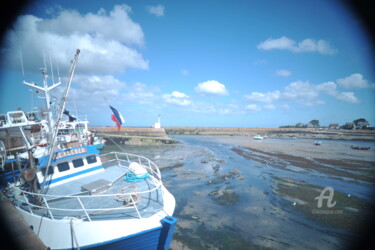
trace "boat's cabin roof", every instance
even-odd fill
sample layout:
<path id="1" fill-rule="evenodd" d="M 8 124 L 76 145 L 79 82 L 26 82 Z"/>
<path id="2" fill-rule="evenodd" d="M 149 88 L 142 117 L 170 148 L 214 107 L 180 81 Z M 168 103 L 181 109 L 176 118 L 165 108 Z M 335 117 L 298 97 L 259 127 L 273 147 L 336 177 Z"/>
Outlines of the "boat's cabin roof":
<path id="1" fill-rule="evenodd" d="M 21 126 L 34 125 L 37 120 L 33 119 L 29 120 L 27 115 L 22 111 L 18 110 L 19 111 L 11 111 L 6 113 L 8 114 L 0 114 L 0 127 L 8 128 L 9 127 L 17 127 Z"/>

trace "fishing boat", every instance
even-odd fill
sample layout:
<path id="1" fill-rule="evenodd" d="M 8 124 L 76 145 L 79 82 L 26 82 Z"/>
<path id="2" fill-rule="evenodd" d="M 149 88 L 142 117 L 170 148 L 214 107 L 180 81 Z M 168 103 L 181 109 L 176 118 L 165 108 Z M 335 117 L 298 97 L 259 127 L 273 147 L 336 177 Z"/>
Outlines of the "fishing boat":
<path id="1" fill-rule="evenodd" d="M 65 120 L 60 122 L 58 130 L 58 140 L 69 142 L 75 142 L 79 141 L 82 145 L 83 144 L 95 145 L 98 150 L 103 149 L 106 143 L 105 139 L 96 135 L 94 132 L 88 129 L 88 121 L 86 117 L 83 118 L 79 117 L 77 118 L 70 115 L 68 111 L 64 110 L 64 114 L 68 114 L 70 120 Z"/>
<path id="2" fill-rule="evenodd" d="M 314 141 L 314 145 L 319 146 L 321 145 L 321 141 Z"/>
<path id="3" fill-rule="evenodd" d="M 68 81 L 63 98 L 63 102 L 56 120 L 50 114 L 48 121 L 49 131 L 46 153 L 34 155 L 36 144 L 31 143 L 25 134 L 21 125 L 19 129 L 24 139 L 28 157 L 22 160 L 16 156 L 16 168 L 1 174 L 2 192 L 22 216 L 24 220 L 47 247 L 54 249 L 168 249 L 176 224 L 176 220 L 173 216 L 176 204 L 175 199 L 163 184 L 160 171 L 156 164 L 147 158 L 142 156 L 123 152 L 113 152 L 101 154 L 95 145 L 73 144 L 67 141 L 57 140 L 59 123 L 65 106 L 65 102 L 79 54 L 77 49 L 69 74 Z M 44 89 L 47 97 L 49 88 L 43 77 Z"/>

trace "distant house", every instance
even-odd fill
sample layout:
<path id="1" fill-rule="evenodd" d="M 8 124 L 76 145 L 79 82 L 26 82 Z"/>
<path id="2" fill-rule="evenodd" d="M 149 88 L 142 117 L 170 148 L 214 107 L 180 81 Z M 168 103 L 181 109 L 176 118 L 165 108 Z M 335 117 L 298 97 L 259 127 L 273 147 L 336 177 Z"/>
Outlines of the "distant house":
<path id="1" fill-rule="evenodd" d="M 306 125 L 300 122 L 295 125 L 298 129 L 299 128 L 306 127 Z"/>
<path id="2" fill-rule="evenodd" d="M 331 123 L 330 125 L 329 123 L 329 129 L 339 129 L 340 128 L 339 124 L 335 123 Z"/>
<path id="3" fill-rule="evenodd" d="M 313 128 L 315 126 L 311 123 L 308 123 L 307 126 L 307 128 Z"/>

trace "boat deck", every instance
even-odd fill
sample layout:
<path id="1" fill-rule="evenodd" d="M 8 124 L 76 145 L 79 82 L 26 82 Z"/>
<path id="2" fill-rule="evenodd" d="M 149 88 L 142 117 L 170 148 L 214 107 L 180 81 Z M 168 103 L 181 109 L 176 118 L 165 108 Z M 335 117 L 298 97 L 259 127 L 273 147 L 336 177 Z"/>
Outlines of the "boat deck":
<path id="1" fill-rule="evenodd" d="M 20 207 L 34 214 L 45 216 L 55 219 L 62 219 L 66 217 L 73 217 L 85 220 L 98 220 L 140 218 L 148 217 L 158 212 L 163 209 L 163 198 L 161 184 L 152 174 L 146 178 L 133 182 L 129 182 L 124 179 L 125 175 L 129 172 L 127 163 L 122 162 L 120 165 L 106 166 L 103 172 L 99 172 L 79 179 L 44 190 L 44 195 L 37 196 L 42 200 L 42 207 L 36 207 L 32 204 L 36 204 L 33 194 L 22 194 Z"/>

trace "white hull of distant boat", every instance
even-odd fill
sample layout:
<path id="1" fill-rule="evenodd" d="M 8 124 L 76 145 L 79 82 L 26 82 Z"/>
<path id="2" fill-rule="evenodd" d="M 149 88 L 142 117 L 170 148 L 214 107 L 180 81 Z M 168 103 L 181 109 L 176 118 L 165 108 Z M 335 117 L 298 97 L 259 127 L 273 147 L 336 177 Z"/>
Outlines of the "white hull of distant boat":
<path id="1" fill-rule="evenodd" d="M 252 138 L 255 140 L 262 140 L 265 138 L 259 135 L 257 135 Z"/>

